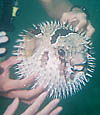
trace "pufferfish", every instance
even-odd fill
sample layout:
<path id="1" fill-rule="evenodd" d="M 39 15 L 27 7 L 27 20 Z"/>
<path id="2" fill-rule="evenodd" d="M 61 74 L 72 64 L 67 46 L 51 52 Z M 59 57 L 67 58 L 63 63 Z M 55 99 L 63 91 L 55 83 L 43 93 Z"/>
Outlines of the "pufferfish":
<path id="1" fill-rule="evenodd" d="M 95 63 L 95 59 L 92 55 L 92 48 L 93 44 L 91 40 L 91 38 L 86 37 L 86 36 L 85 32 L 80 32 L 82 33 L 75 32 L 75 27 L 70 24 L 62 24 L 58 21 L 54 21 L 48 22 L 49 21 L 37 25 L 33 25 L 33 28 L 28 30 L 24 30 L 19 36 L 21 38 L 17 39 L 17 43 L 14 47 L 15 49 L 12 55 L 16 55 L 21 62 L 17 64 L 16 69 L 16 73 L 19 79 L 29 77 L 35 74 L 36 75 L 37 73 L 37 76 L 34 83 L 33 82 L 32 88 L 35 88 L 41 85 L 42 85 L 48 90 L 49 94 L 50 97 L 57 98 L 65 98 L 69 95 L 71 95 L 76 92 L 84 86 L 88 81 L 89 77 L 92 77 L 92 72 L 94 71 Z"/>

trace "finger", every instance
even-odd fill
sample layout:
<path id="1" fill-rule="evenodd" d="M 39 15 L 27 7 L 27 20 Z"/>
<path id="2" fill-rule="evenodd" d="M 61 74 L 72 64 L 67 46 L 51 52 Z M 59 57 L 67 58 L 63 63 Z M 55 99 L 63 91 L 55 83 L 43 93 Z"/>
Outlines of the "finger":
<path id="1" fill-rule="evenodd" d="M 42 93 L 32 105 L 23 113 L 21 114 L 24 115 L 31 115 L 32 113 L 32 115 L 36 113 L 45 99 L 47 98 L 45 97 L 49 94 L 47 92 L 43 92 L 45 93 Z"/>
<path id="2" fill-rule="evenodd" d="M 60 21 L 63 25 L 64 24 L 68 23 L 68 19 L 66 17 L 65 19 L 61 19 Z"/>
<path id="3" fill-rule="evenodd" d="M 13 104 L 10 104 L 4 114 L 5 115 L 13 115 L 18 107 L 19 103 L 19 99 L 17 98 L 15 98 L 13 102 L 11 103 Z"/>
<path id="4" fill-rule="evenodd" d="M 79 34 L 84 33 L 85 36 L 86 33 L 86 29 L 84 28 L 85 29 L 81 28 L 78 32 Z"/>
<path id="5" fill-rule="evenodd" d="M 94 27 L 90 24 L 92 23 L 89 23 L 87 27 L 87 31 L 86 35 L 87 37 L 91 37 L 95 31 Z"/>
<path id="6" fill-rule="evenodd" d="M 2 36 L 6 36 L 6 32 L 2 31 L 0 33 L 0 38 Z"/>
<path id="7" fill-rule="evenodd" d="M 57 115 L 62 111 L 62 107 L 57 107 L 56 109 L 52 111 L 49 115 Z"/>
<path id="8" fill-rule="evenodd" d="M 64 13 L 62 16 L 61 21 L 63 24 L 75 22 L 77 21 L 77 18 L 75 14 L 71 12 L 67 13 Z"/>
<path id="9" fill-rule="evenodd" d="M 5 52 L 6 54 L 6 48 L 0 48 L 0 55 L 4 54 Z"/>
<path id="10" fill-rule="evenodd" d="M 78 21 L 77 20 L 76 16 L 75 18 L 74 16 L 71 20 L 70 18 L 68 22 L 71 23 Z"/>
<path id="11" fill-rule="evenodd" d="M 4 43 L 8 41 L 8 37 L 6 36 L 0 36 L 0 43 Z"/>
<path id="12" fill-rule="evenodd" d="M 0 66 L 5 69 L 9 69 L 12 65 L 19 63 L 19 61 L 15 58 L 17 57 L 13 56 L 11 57 L 7 60 L 1 63 Z"/>
<path id="13" fill-rule="evenodd" d="M 4 70 L 6 71 L 3 70 L 3 72 L 0 77 L 0 84 L 3 84 L 1 86 L 3 87 L 1 88 L 4 92 L 8 89 L 6 89 L 6 84 L 10 83 L 9 82 L 8 83 L 10 74 L 8 69 Z"/>
<path id="14" fill-rule="evenodd" d="M 60 21 L 62 24 L 66 24 L 68 22 L 67 13 L 64 13 Z"/>
<path id="15" fill-rule="evenodd" d="M 24 100 L 26 99 L 21 99 L 21 103 L 22 102 L 29 105 L 33 104 L 33 102 L 38 98 L 36 97 L 31 98 L 33 99 Z"/>
<path id="16" fill-rule="evenodd" d="M 40 111 L 37 115 L 47 115 L 56 107 L 59 102 L 59 99 L 55 99 L 49 103 L 44 109 Z"/>
<path id="17" fill-rule="evenodd" d="M 21 102 L 26 104 L 30 105 L 36 100 L 38 96 L 36 96 L 31 99 L 21 99 Z M 0 96 L 11 98 L 16 97 L 14 96 L 9 96 L 12 94 L 7 95 L 9 94 L 1 95 L 0 93 Z"/>
<path id="18" fill-rule="evenodd" d="M 21 90 L 11 91 L 7 93 L 4 93 L 0 94 L 1 96 L 10 97 L 8 98 L 13 98 L 17 97 L 21 99 L 26 99 L 26 100 L 34 98 L 36 98 L 36 96 L 40 95 L 44 90 L 44 88 L 40 87 L 35 88 L 37 89 L 27 90 Z"/>
<path id="19" fill-rule="evenodd" d="M 75 28 L 76 33 L 77 32 L 83 28 L 85 25 L 86 27 L 87 22 L 86 19 L 81 19 L 83 20 L 79 20 L 79 22 Z"/>

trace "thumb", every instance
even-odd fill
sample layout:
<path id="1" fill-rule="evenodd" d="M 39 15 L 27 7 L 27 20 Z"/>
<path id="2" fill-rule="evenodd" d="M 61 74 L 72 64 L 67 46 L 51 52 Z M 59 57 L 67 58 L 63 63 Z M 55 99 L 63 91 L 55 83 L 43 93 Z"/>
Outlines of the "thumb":
<path id="1" fill-rule="evenodd" d="M 19 63 L 19 59 L 18 61 L 16 56 L 13 56 L 11 57 L 7 60 L 1 63 L 0 66 L 4 69 L 8 69 L 13 65 Z"/>
<path id="2" fill-rule="evenodd" d="M 83 28 L 87 23 L 86 19 L 81 19 L 83 20 L 79 20 L 79 22 L 76 27 L 75 30 L 77 32 Z"/>

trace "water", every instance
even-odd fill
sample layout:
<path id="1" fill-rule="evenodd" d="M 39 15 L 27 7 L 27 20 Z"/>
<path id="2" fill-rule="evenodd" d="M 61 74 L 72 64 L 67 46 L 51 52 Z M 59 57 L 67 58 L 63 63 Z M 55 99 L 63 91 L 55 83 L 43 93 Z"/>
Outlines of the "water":
<path id="1" fill-rule="evenodd" d="M 100 82 L 99 84 L 100 78 L 99 76 L 100 74 L 99 70 L 100 66 L 100 57 L 99 52 L 100 37 L 99 39 L 100 34 L 99 29 L 100 31 L 100 23 L 99 19 L 100 15 L 100 10 L 99 5 L 100 7 L 100 1 L 96 0 L 90 0 L 92 1 L 86 0 L 71 0 L 74 4 L 78 4 L 86 6 L 90 15 L 91 21 L 96 30 L 95 34 L 93 35 L 92 39 L 94 43 L 94 48 L 96 60 L 96 69 L 94 75 L 94 77 L 90 79 L 90 80 L 84 88 L 77 93 L 72 96 L 73 97 L 69 96 L 67 99 L 61 100 L 61 101 L 59 105 L 63 106 L 63 110 L 60 115 L 99 115 L 100 113 Z M 7 55 L 4 57 L 2 58 L 6 59 L 11 55 L 12 49 L 14 42 L 17 38 L 18 33 L 22 31 L 22 29 L 30 28 L 33 23 L 35 23 L 36 24 L 46 20 L 50 20 L 50 19 L 41 5 L 37 0 L 31 0 L 29 1 L 25 0 L 23 1 L 19 1 L 20 13 L 20 15 L 16 17 L 14 25 L 15 27 L 14 32 L 10 32 L 8 33 L 10 40 L 8 44 L 6 44 L 8 51 Z M 0 97 L 0 115 L 2 115 L 8 104 L 9 104 L 13 101 L 12 100 L 2 97 Z M 17 109 L 16 115 L 17 115 L 23 111 L 27 106 L 27 105 L 21 103 L 18 110 Z M 48 99 L 44 102 L 46 103 L 51 100 L 49 99 Z M 44 103 L 43 105 L 45 105 Z"/>

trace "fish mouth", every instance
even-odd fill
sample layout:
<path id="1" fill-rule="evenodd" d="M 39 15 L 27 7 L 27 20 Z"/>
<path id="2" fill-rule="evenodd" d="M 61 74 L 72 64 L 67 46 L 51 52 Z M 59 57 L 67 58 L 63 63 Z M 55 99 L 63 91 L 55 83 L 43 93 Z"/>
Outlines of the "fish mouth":
<path id="1" fill-rule="evenodd" d="M 77 64 L 73 64 L 72 66 L 72 70 L 75 71 L 84 71 L 85 67 L 86 69 L 87 63 L 85 60 L 84 62 Z"/>

